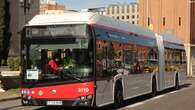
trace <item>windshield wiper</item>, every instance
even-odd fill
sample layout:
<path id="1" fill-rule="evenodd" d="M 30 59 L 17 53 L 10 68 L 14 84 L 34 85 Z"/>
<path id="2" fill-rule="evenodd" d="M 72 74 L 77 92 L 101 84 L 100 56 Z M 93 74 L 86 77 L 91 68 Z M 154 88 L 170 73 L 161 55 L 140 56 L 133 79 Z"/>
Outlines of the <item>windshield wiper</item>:
<path id="1" fill-rule="evenodd" d="M 79 78 L 74 76 L 68 71 L 64 71 L 60 73 L 62 74 L 60 75 L 64 76 L 71 77 L 69 78 L 75 79 L 81 82 L 85 82 Z"/>

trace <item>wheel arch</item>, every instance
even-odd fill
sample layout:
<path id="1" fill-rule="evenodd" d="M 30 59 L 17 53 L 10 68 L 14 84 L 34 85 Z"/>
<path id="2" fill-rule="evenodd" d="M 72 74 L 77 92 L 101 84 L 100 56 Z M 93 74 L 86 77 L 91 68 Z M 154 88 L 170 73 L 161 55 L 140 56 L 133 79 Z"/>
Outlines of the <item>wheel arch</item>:
<path id="1" fill-rule="evenodd" d="M 121 87 L 123 92 L 123 99 L 124 97 L 124 85 L 123 78 L 122 77 L 115 79 L 114 77 L 113 90 L 113 94 L 112 92 L 113 96 L 112 94 L 113 98 L 113 103 L 114 101 L 115 89 L 118 83 Z"/>

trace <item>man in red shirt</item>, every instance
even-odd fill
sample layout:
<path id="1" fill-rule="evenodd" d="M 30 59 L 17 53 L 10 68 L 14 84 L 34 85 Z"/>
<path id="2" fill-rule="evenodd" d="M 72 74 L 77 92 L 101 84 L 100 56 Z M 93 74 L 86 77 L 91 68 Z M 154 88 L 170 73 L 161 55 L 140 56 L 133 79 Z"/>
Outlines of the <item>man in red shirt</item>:
<path id="1" fill-rule="evenodd" d="M 56 57 L 57 56 L 53 55 L 51 60 L 50 60 L 48 64 L 49 64 L 50 67 L 52 72 L 55 73 L 57 72 L 58 68 L 58 66 L 56 61 Z"/>

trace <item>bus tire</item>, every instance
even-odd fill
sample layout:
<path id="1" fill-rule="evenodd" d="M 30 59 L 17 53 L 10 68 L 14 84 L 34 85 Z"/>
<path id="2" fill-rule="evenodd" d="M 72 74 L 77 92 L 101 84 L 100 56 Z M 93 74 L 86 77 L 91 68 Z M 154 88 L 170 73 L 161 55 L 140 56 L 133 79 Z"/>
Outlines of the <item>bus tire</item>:
<path id="1" fill-rule="evenodd" d="M 179 79 L 178 72 L 175 77 L 175 90 L 178 90 L 179 88 Z"/>
<path id="2" fill-rule="evenodd" d="M 152 79 L 152 91 L 151 96 L 154 97 L 157 95 L 157 87 L 155 75 Z"/>
<path id="3" fill-rule="evenodd" d="M 121 82 L 117 82 L 115 87 L 114 96 L 114 106 L 117 108 L 121 106 L 123 101 L 123 91 Z"/>

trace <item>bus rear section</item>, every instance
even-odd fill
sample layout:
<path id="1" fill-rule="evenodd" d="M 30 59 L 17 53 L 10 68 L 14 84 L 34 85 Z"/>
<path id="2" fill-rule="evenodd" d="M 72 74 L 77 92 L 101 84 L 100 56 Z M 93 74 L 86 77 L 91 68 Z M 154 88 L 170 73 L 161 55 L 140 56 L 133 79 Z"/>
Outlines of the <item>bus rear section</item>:
<path id="1" fill-rule="evenodd" d="M 21 92 L 22 96 L 22 105 L 30 105 L 53 106 L 93 106 L 94 96 L 95 90 L 93 66 L 93 51 L 92 38 L 88 33 L 88 29 L 87 25 L 82 24 L 74 25 L 60 25 L 54 26 L 50 25 L 44 26 L 33 26 L 25 27 L 23 34 L 22 41 L 22 50 L 21 54 L 22 64 L 22 75 L 21 73 L 22 81 L 22 88 Z"/>

